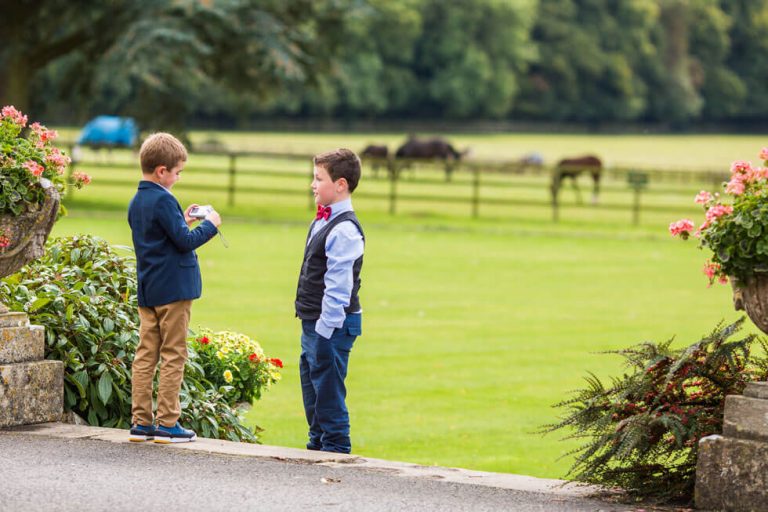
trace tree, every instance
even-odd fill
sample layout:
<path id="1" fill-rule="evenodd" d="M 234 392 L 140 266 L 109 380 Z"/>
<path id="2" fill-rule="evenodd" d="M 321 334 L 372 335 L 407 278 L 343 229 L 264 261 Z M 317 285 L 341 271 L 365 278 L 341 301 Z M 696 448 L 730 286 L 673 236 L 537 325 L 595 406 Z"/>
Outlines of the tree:
<path id="1" fill-rule="evenodd" d="M 741 110 L 736 117 L 749 120 L 764 120 L 768 114 L 768 92 L 764 86 L 768 81 L 768 61 L 762 57 L 768 53 L 768 5 L 768 0 L 721 0 L 720 3 L 724 12 L 728 14 L 732 20 L 729 33 L 730 51 L 726 60 L 728 69 L 744 84 L 745 92 Z"/>
<path id="2" fill-rule="evenodd" d="M 263 99 L 289 82 L 309 83 L 332 62 L 339 41 L 338 36 L 349 6 L 356 0 L 181 0 L 90 2 L 87 8 L 75 10 L 64 0 L 47 0 L 43 2 L 18 1 L 0 23 L 0 62 L 6 70 L 0 83 L 2 102 L 28 106 L 31 96 L 40 93 L 37 83 L 54 82 L 61 94 L 55 100 L 79 103 L 88 96 L 98 98 L 94 105 L 105 111 L 135 115 L 145 129 L 183 129 L 186 115 L 215 91 L 229 89 Z"/>
<path id="3" fill-rule="evenodd" d="M 659 12 L 653 3 L 635 0 L 617 3 L 607 0 L 540 0 L 532 38 L 538 49 L 538 57 L 532 65 L 522 85 L 522 90 L 515 109 L 517 115 L 531 118 L 578 121 L 627 120 L 635 119 L 643 113 L 646 107 L 647 88 L 639 71 L 649 59 L 653 59 L 656 49 L 651 40 L 651 31 Z"/>

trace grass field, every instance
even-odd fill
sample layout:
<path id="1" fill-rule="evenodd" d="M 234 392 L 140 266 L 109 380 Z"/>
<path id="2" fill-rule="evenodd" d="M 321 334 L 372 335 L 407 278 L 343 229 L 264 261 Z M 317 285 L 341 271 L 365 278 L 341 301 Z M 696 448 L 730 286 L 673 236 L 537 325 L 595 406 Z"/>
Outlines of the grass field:
<path id="1" fill-rule="evenodd" d="M 706 254 L 695 249 L 695 243 L 672 240 L 666 233 L 667 223 L 680 215 L 644 214 L 640 226 L 630 226 L 627 213 L 570 205 L 561 224 L 553 224 L 546 209 L 513 208 L 470 219 L 467 204 L 459 214 L 416 201 L 404 206 L 394 218 L 387 214 L 387 201 L 362 197 L 354 202 L 368 235 L 361 298 L 364 310 L 363 334 L 353 350 L 348 383 L 355 452 L 373 457 L 562 478 L 570 463 L 557 457 L 575 445 L 533 433 L 542 425 L 554 421 L 558 412 L 549 407 L 580 385 L 587 369 L 605 377 L 621 372 L 617 357 L 593 354 L 647 340 L 661 341 L 676 335 L 678 344 L 692 343 L 722 320 L 733 320 L 728 287 L 707 288 L 701 269 Z M 298 379 L 299 327 L 291 309 L 309 215 L 304 178 L 253 177 L 255 186 L 280 187 L 289 182 L 292 194 L 245 194 L 233 207 L 223 207 L 228 250 L 216 239 L 199 250 L 205 293 L 194 305 L 192 325 L 240 331 L 259 339 L 268 354 L 286 361 L 283 380 L 271 389 L 248 415 L 248 420 L 265 428 L 264 443 L 303 447 L 305 430 Z M 95 181 L 70 202 L 71 215 L 56 224 L 55 234 L 94 233 L 118 244 L 131 244 L 124 211 L 139 175 L 136 171 L 108 169 L 91 163 Z M 215 165 L 191 159 L 181 183 L 173 190 L 182 202 L 225 204 L 225 194 L 204 189 L 216 183 L 216 177 L 194 178 L 195 166 Z M 299 137 L 293 142 L 290 135 L 256 134 L 253 144 L 273 137 L 274 152 L 279 140 L 313 152 L 315 147 L 340 145 L 331 136 Z M 689 208 L 694 183 L 665 198 L 673 207 Z M 253 162 L 271 169 L 310 174 L 305 165 Z M 713 140 L 706 138 L 687 151 L 693 155 L 712 150 Z M 98 180 L 118 176 L 134 185 L 99 186 Z M 437 179 L 430 186 L 440 194 L 458 185 L 440 185 Z M 741 141 L 754 154 L 760 149 L 758 141 Z M 562 147 L 576 142 L 565 136 Z"/>

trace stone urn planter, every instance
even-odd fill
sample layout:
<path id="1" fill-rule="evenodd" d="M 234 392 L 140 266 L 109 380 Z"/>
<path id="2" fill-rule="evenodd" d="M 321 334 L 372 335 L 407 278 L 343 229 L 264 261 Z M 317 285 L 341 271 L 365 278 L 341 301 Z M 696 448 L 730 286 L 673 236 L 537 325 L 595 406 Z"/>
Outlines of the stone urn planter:
<path id="1" fill-rule="evenodd" d="M 764 333 L 768 334 L 768 274 L 764 273 L 754 274 L 748 281 L 743 282 L 733 277 L 730 278 L 733 291 L 733 302 L 735 310 L 744 310 L 755 325 Z"/>
<path id="2" fill-rule="evenodd" d="M 0 216 L 0 234 L 8 238 L 7 246 L 0 248 L 0 278 L 13 274 L 26 264 L 42 256 L 44 252 L 45 243 L 56 220 L 59 210 L 60 196 L 54 185 L 49 180 L 40 180 L 45 190 L 46 200 L 38 210 L 27 212 L 18 216 L 6 215 Z M 0 302 L 0 314 L 8 311 L 7 307 Z"/>
<path id="3" fill-rule="evenodd" d="M 63 412 L 63 383 L 64 367 L 61 361 L 45 360 L 45 331 L 42 326 L 30 325 L 27 315 L 21 312 L 8 312 L 8 308 L 0 302 L 0 428 L 60 420 Z M 46 200 L 38 209 L 18 216 L 0 215 L 0 234 L 3 238 L 3 245 L 0 249 L 0 278 L 16 272 L 24 265 L 43 255 L 45 243 L 59 212 L 60 196 L 55 186 L 46 180 L 40 180 L 44 184 Z"/>

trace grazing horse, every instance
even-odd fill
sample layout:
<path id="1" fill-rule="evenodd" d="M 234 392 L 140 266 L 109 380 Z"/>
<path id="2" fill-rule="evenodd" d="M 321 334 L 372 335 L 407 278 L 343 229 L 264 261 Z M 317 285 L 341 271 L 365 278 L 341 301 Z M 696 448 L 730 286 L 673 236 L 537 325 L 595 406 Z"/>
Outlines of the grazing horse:
<path id="1" fill-rule="evenodd" d="M 418 139 L 411 137 L 408 141 L 398 148 L 396 152 L 395 157 L 399 159 L 404 159 L 441 160 L 445 162 L 446 180 L 450 180 L 451 174 L 454 169 L 454 165 L 469 151 L 460 152 L 455 149 L 451 144 L 444 140 L 439 138 L 424 140 Z M 406 163 L 401 167 L 410 167 L 410 163 Z"/>
<path id="2" fill-rule="evenodd" d="M 597 157 L 593 155 L 586 155 L 584 156 L 562 159 L 557 165 L 554 172 L 552 186 L 552 193 L 555 200 L 564 179 L 570 178 L 576 194 L 578 203 L 582 204 L 582 198 L 577 183 L 578 176 L 583 173 L 588 173 L 591 177 L 593 181 L 593 188 L 592 203 L 597 204 L 599 189 L 600 179 L 603 166 L 601 160 Z"/>
<path id="3" fill-rule="evenodd" d="M 360 156 L 363 158 L 370 158 L 372 162 L 372 168 L 374 172 L 374 177 L 378 177 L 378 170 L 383 160 L 386 161 L 386 165 L 390 164 L 388 161 L 389 153 L 387 145 L 368 145 L 361 151 Z"/>

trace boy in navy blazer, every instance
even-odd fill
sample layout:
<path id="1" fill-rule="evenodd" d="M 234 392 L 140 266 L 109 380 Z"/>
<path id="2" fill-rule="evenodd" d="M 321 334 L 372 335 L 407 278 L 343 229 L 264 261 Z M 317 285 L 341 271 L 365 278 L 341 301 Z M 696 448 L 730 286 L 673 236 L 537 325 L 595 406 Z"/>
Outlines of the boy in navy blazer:
<path id="1" fill-rule="evenodd" d="M 220 215 L 213 210 L 194 230 L 189 227 L 197 220 L 189 215 L 195 203 L 183 211 L 170 190 L 179 179 L 187 158 L 187 152 L 182 143 L 169 133 L 155 133 L 145 140 L 141 147 L 140 158 L 143 177 L 129 206 L 128 215 L 137 262 L 140 339 L 132 366 L 132 426 L 129 437 L 130 441 L 153 441 L 160 444 L 195 441 L 196 432 L 182 427 L 178 420 L 181 412 L 179 396 L 187 354 L 186 340 L 192 300 L 200 297 L 202 289 L 201 274 L 194 250 L 215 236 L 221 223 Z M 157 401 L 156 426 L 153 420 L 152 396 L 154 376 L 159 359 L 161 361 Z"/>

